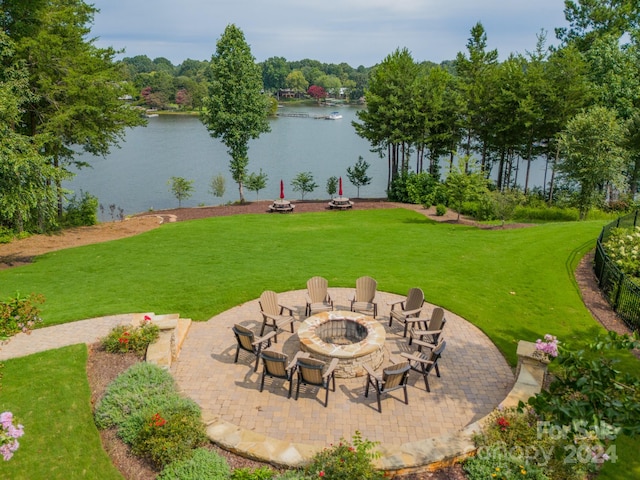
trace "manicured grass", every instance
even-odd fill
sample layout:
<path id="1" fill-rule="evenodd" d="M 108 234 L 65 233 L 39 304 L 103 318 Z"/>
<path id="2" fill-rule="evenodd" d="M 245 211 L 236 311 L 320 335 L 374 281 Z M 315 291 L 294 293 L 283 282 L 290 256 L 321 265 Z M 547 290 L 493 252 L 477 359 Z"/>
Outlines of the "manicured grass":
<path id="1" fill-rule="evenodd" d="M 404 295 L 410 287 L 419 286 L 425 291 L 426 299 L 467 318 L 490 336 L 513 366 L 518 339 L 533 341 L 549 332 L 564 342 L 578 345 L 604 331 L 583 306 L 572 272 L 583 254 L 592 248 L 605 221 L 546 224 L 518 230 L 480 230 L 470 227 L 434 223 L 418 213 L 401 209 L 393 210 L 312 213 L 301 215 L 244 215 L 170 224 L 139 236 L 108 243 L 55 252 L 38 258 L 35 264 L 0 272 L 0 297 L 6 297 L 18 291 L 43 293 L 47 300 L 43 307 L 43 317 L 47 325 L 110 314 L 143 311 L 178 314 L 203 321 L 233 306 L 258 297 L 266 289 L 281 291 L 305 288 L 306 280 L 315 275 L 325 276 L 332 287 L 354 287 L 356 278 L 366 274 L 378 279 L 378 289 Z M 637 360 L 623 355 L 627 369 L 637 369 Z M 633 460 L 625 455 L 624 464 L 627 469 Z M 609 467 L 614 473 L 621 463 Z"/>
<path id="2" fill-rule="evenodd" d="M 123 478 L 113 465 L 102 447 L 97 429 L 93 422 L 90 400 L 90 392 L 86 374 L 87 349 L 83 344 L 15 359 L 4 361 L 2 385 L 0 396 L 0 411 L 12 411 L 17 421 L 25 426 L 25 434 L 20 440 L 20 447 L 11 460 L 0 464 L 0 478 L 17 480 L 84 479 L 106 480 Z"/>
<path id="3" fill-rule="evenodd" d="M 535 339 L 550 331 L 564 340 L 586 338 L 600 330 L 585 309 L 572 279 L 572 269 L 582 253 L 592 248 L 603 223 L 597 222 L 550 224 L 525 229 L 493 231 L 434 223 L 413 211 L 391 210 L 316 213 L 301 215 L 247 215 L 169 224 L 143 235 L 108 243 L 55 252 L 38 258 L 35 264 L 0 272 L 1 296 L 7 296 L 16 291 L 43 293 L 47 299 L 42 311 L 46 325 L 110 314 L 139 311 L 176 312 L 196 320 L 205 320 L 235 305 L 258 297 L 265 288 L 280 291 L 305 288 L 307 279 L 317 274 L 328 278 L 330 286 L 353 287 L 358 276 L 369 275 L 379 280 L 379 289 L 404 295 L 410 287 L 421 286 L 428 301 L 459 313 L 489 334 L 511 362 L 515 364 L 515 346 L 518 339 Z"/>

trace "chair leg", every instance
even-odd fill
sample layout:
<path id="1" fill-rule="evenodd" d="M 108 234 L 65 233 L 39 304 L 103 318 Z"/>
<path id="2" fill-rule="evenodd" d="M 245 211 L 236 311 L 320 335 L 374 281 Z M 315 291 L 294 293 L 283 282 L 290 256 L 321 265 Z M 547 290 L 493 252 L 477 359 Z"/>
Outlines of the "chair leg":
<path id="1" fill-rule="evenodd" d="M 292 395 L 292 390 L 293 380 L 293 376 L 289 381 L 288 399 L 290 399 Z"/>
<path id="2" fill-rule="evenodd" d="M 368 397 L 370 382 L 370 376 L 371 375 L 367 374 L 366 385 L 365 393 L 365 397 Z"/>
<path id="3" fill-rule="evenodd" d="M 295 399 L 297 401 L 299 396 L 299 392 L 300 384 L 301 383 L 299 375 L 298 374 L 297 383 Z"/>
<path id="4" fill-rule="evenodd" d="M 325 390 L 326 390 L 325 401 L 325 405 L 324 403 L 325 408 L 326 408 L 328 404 L 329 392 L 329 383 L 327 380 L 327 384 Z"/>
<path id="5" fill-rule="evenodd" d="M 436 370 L 437 377 L 440 377 L 440 374 L 438 365 L 436 362 L 435 366 L 435 370 Z"/>
<path id="6" fill-rule="evenodd" d="M 262 392 L 263 390 L 265 377 L 265 373 L 264 370 L 261 376 L 261 379 L 259 391 Z"/>
<path id="7" fill-rule="evenodd" d="M 240 346 L 237 346 L 235 356 L 234 363 L 237 363 L 239 355 L 240 348 L 238 347 Z"/>
<path id="8" fill-rule="evenodd" d="M 378 407 L 379 412 L 381 413 L 381 403 L 380 394 L 380 390 L 377 389 L 376 391 L 377 395 L 377 399 Z"/>
<path id="9" fill-rule="evenodd" d="M 403 337 L 406 337 L 407 335 L 408 324 L 405 320 L 404 325 L 404 330 Z"/>
<path id="10" fill-rule="evenodd" d="M 403 390 L 404 390 L 405 404 L 409 405 L 408 404 L 408 392 L 407 387 L 408 386 L 404 385 Z"/>
<path id="11" fill-rule="evenodd" d="M 255 363 L 254 372 L 257 372 L 259 363 L 259 352 L 256 356 L 256 361 Z"/>

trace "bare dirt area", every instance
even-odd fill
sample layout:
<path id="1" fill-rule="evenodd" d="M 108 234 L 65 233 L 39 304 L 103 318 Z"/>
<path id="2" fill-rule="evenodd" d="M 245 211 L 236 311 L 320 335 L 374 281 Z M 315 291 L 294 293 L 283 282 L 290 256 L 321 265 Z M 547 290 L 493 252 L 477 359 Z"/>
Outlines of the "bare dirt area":
<path id="1" fill-rule="evenodd" d="M 51 251 L 128 237 L 154 229 L 166 222 L 191 220 L 215 216 L 268 213 L 269 200 L 236 205 L 176 209 L 139 214 L 123 221 L 103 223 L 95 226 L 70 229 L 51 235 L 37 235 L 7 244 L 0 244 L 0 269 L 15 267 L 30 262 L 34 257 Z M 584 302 L 594 316 L 605 328 L 621 333 L 629 331 L 611 309 L 598 289 L 592 266 L 593 257 L 590 253 L 584 257 L 575 273 Z M 87 370 L 94 405 L 102 396 L 108 384 L 118 375 L 140 359 L 133 355 L 124 355 L 109 354 L 101 350 L 98 345 L 91 345 Z M 130 454 L 128 447 L 119 440 L 112 430 L 101 432 L 103 446 L 115 465 L 128 480 L 153 480 L 158 473 L 147 463 Z M 434 208 L 425 209 L 418 205 L 409 205 L 383 201 L 354 199 L 354 209 L 410 208 L 436 221 L 473 225 L 483 228 L 518 228 L 530 226 L 529 224 L 509 224 L 502 227 L 491 227 L 480 225 L 465 217 L 457 218 L 457 214 L 449 211 L 445 216 L 436 216 Z M 433 472 L 413 473 L 395 476 L 395 480 L 463 480 L 467 478 L 459 464 Z M 225 457 L 232 468 L 257 467 L 261 464 L 227 452 L 212 445 L 213 449 Z M 295 214 L 322 211 L 327 209 L 327 202 L 295 202 Z"/>

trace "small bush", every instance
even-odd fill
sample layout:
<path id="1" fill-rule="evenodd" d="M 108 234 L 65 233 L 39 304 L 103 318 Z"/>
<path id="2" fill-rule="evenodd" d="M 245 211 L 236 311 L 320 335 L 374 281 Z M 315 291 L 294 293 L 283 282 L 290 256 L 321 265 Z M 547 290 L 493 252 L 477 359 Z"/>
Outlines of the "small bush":
<path id="1" fill-rule="evenodd" d="M 26 297 L 22 297 L 18 292 L 16 296 L 0 303 L 0 340 L 4 340 L 20 332 L 28 333 L 38 324 L 42 322 L 38 305 L 44 303 L 44 296 L 39 294 L 31 294 Z"/>
<path id="2" fill-rule="evenodd" d="M 145 355 L 148 345 L 158 339 L 159 335 L 159 329 L 157 325 L 148 323 L 138 327 L 133 327 L 121 325 L 114 328 L 111 331 L 101 342 L 106 351 L 110 353 L 124 353 L 133 352 L 139 355 Z"/>
<path id="3" fill-rule="evenodd" d="M 439 216 L 443 216 L 446 214 L 447 208 L 444 204 L 438 204 L 436 207 L 436 215 Z"/>
<path id="4" fill-rule="evenodd" d="M 196 417 L 200 417 L 201 411 L 199 407 L 193 400 L 184 397 L 176 392 L 167 394 L 153 395 L 148 398 L 146 403 L 126 416 L 118 426 L 117 434 L 126 444 L 131 445 L 135 442 L 138 435 L 147 421 L 149 417 L 159 412 L 163 412 L 163 414 L 169 414 L 173 412 L 183 412 Z"/>
<path id="5" fill-rule="evenodd" d="M 174 380 L 170 373 L 155 365 L 142 362 L 131 367 L 117 377 L 107 388 L 104 396 L 97 406 L 95 412 L 95 419 L 97 427 L 103 429 L 122 425 L 133 412 L 140 411 L 155 398 L 175 394 L 175 385 Z"/>
<path id="6" fill-rule="evenodd" d="M 343 439 L 339 444 L 325 449 L 314 456 L 311 462 L 305 469 L 305 473 L 314 478 L 321 476 L 333 480 L 376 480 L 384 478 L 384 474 L 373 467 L 372 461 L 377 455 L 372 451 L 377 443 L 362 439 L 360 432 L 356 431 L 353 437 L 353 444 Z"/>
<path id="7" fill-rule="evenodd" d="M 256 469 L 246 468 L 239 468 L 234 470 L 231 476 L 231 480 L 270 480 L 274 478 L 275 474 L 273 470 L 268 467 L 264 466 Z"/>
<path id="8" fill-rule="evenodd" d="M 157 477 L 158 480 L 225 480 L 229 478 L 230 473 L 230 469 L 225 459 L 213 451 L 208 450 L 204 448 L 198 448 L 193 451 L 193 455 L 187 459 L 172 462 L 166 466 L 162 472 Z"/>
<path id="9" fill-rule="evenodd" d="M 173 411 L 160 411 L 146 417 L 145 421 L 131 445 L 133 453 L 148 459 L 157 466 L 163 467 L 174 461 L 185 460 L 191 457 L 192 450 L 205 444 L 207 440 L 205 429 L 200 416 L 200 412 L 194 413 L 192 408 L 178 408 Z"/>
<path id="10" fill-rule="evenodd" d="M 308 480 L 311 478 L 305 475 L 304 471 L 298 470 L 288 470 L 274 477 L 274 480 Z"/>
<path id="11" fill-rule="evenodd" d="M 79 200 L 75 195 L 69 200 L 69 204 L 66 206 L 63 218 L 63 225 L 68 226 L 89 226 L 97 224 L 98 220 L 97 214 L 98 210 L 98 198 L 86 192 L 81 192 Z"/>
<path id="12" fill-rule="evenodd" d="M 484 480 L 488 479 L 505 480 L 517 479 L 530 480 L 549 480 L 549 478 L 536 466 L 524 461 L 520 458 L 501 451 L 500 448 L 486 450 L 476 456 L 471 458 L 464 463 L 464 469 L 468 476 L 469 480 Z"/>

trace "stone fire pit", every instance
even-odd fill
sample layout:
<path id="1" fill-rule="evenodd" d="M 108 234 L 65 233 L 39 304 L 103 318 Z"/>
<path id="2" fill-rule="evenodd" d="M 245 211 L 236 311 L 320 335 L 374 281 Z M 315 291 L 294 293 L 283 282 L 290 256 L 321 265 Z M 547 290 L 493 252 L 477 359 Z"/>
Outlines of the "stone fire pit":
<path id="1" fill-rule="evenodd" d="M 363 365 L 367 364 L 374 369 L 379 368 L 384 358 L 384 346 L 386 338 L 385 328 L 377 321 L 371 317 L 359 313 L 347 311 L 332 311 L 319 313 L 306 319 L 298 329 L 298 334 L 301 350 L 310 353 L 313 358 L 328 362 L 335 358 L 340 360 L 335 372 L 336 377 L 343 378 L 350 378 L 365 375 Z"/>

